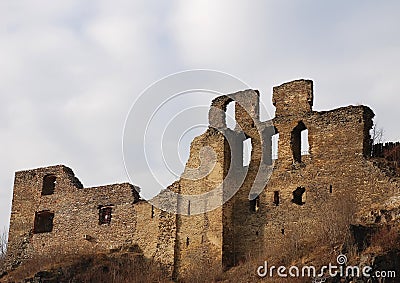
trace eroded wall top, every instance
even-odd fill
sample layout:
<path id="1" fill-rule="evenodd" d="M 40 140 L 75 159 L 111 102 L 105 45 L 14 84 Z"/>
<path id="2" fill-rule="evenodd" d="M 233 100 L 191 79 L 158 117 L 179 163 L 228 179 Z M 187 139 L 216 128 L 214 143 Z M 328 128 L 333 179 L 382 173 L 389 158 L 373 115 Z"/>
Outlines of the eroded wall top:
<path id="1" fill-rule="evenodd" d="M 301 79 L 302 80 L 297 80 L 280 85 L 273 88 L 273 103 L 276 108 L 276 117 L 281 116 L 299 115 L 307 113 L 312 111 L 313 101 L 313 81 Z"/>

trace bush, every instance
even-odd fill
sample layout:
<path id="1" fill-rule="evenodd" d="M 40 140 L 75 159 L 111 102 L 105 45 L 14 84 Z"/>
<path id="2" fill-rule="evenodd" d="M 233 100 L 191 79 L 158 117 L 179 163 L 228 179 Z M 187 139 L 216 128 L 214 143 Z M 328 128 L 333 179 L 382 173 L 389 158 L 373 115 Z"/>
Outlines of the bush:
<path id="1" fill-rule="evenodd" d="M 3 270 L 5 258 L 6 257 L 7 243 L 7 238 L 6 229 L 4 229 L 0 234 L 0 273 L 2 273 L 1 271 Z"/>

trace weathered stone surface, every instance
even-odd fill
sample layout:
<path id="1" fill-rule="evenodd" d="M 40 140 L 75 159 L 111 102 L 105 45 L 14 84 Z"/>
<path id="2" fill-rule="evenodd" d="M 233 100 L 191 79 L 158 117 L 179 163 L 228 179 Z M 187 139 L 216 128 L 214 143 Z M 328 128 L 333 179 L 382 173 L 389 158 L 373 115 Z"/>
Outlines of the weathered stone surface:
<path id="1" fill-rule="evenodd" d="M 217 266 L 221 269 L 236 265 L 250 256 L 265 256 L 293 252 L 300 247 L 311 247 L 322 244 L 332 244 L 346 236 L 350 226 L 392 217 L 398 219 L 399 204 L 397 200 L 400 191 L 398 179 L 388 175 L 371 160 L 371 138 L 369 133 L 374 115 L 371 109 L 365 106 L 350 106 L 323 112 L 313 111 L 313 82 L 308 80 L 298 80 L 273 88 L 273 101 L 276 108 L 276 117 L 269 121 L 259 121 L 259 93 L 251 89 L 213 99 L 209 115 L 210 126 L 206 132 L 193 140 L 189 159 L 182 177 L 168 188 L 171 192 L 192 196 L 206 194 L 208 198 L 191 200 L 182 196 L 172 199 L 168 191 L 163 191 L 157 199 L 158 203 L 170 211 L 178 210 L 178 215 L 162 211 L 141 199 L 131 184 L 119 184 L 85 189 L 70 169 L 62 165 L 17 172 L 15 178 L 7 263 L 10 268 L 37 254 L 47 254 L 57 250 L 64 253 L 86 253 L 111 250 L 129 244 L 138 245 L 144 255 L 170 267 L 171 274 L 178 277 L 201 265 Z M 49 233 L 34 233 L 35 213 L 45 210 L 54 213 L 53 228 Z M 237 126 L 234 131 L 226 127 L 225 113 L 228 103 L 236 103 L 235 112 Z M 41 195 L 45 175 L 57 176 L 53 194 Z M 250 165 L 243 167 L 243 141 L 251 139 L 252 149 Z M 111 223 L 99 225 L 99 210 L 103 206 L 112 208 Z M 279 148 L 278 159 L 273 161 L 271 137 L 279 132 Z M 308 129 L 309 152 L 301 152 L 301 131 Z M 384 208 L 390 202 L 390 210 Z"/>
<path id="2" fill-rule="evenodd" d="M 173 256 L 168 258 L 167 253 L 174 248 L 174 242 L 163 237 L 164 244 L 160 246 L 160 236 L 168 233 L 175 237 L 175 224 L 165 217 L 161 217 L 162 213 L 150 204 L 139 199 L 139 195 L 133 186 L 129 184 L 119 184 L 90 188 L 83 188 L 74 176 L 72 170 L 61 165 L 31 170 L 17 172 L 15 178 L 12 215 L 11 216 L 7 258 L 8 267 L 15 266 L 36 254 L 50 254 L 56 251 L 67 254 L 81 254 L 97 252 L 105 252 L 129 244 L 138 244 L 146 257 L 152 257 L 159 253 L 158 248 L 166 252 L 162 262 L 173 266 Z M 48 233 L 34 233 L 35 212 L 48 210 L 54 214 L 52 231 Z M 56 176 L 54 193 L 50 195 L 42 195 L 42 186 L 44 177 L 50 173 Z M 111 224 L 99 224 L 99 211 L 101 206 L 112 206 Z"/>

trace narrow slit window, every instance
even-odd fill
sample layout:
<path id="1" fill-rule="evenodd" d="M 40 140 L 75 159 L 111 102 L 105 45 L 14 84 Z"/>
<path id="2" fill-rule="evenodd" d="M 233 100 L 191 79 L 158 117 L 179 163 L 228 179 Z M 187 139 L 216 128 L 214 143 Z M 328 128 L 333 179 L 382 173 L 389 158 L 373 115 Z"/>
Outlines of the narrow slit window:
<path id="1" fill-rule="evenodd" d="M 154 218 L 154 207 L 152 204 L 151 209 L 151 218 Z"/>
<path id="2" fill-rule="evenodd" d="M 280 203 L 280 198 L 279 191 L 274 191 L 274 196 L 273 201 L 274 205 L 278 206 Z"/>
<path id="3" fill-rule="evenodd" d="M 253 198 L 250 201 L 250 211 L 253 212 L 257 212 L 259 210 L 260 206 L 260 199 L 259 195 L 255 196 L 254 195 L 250 197 Z"/>

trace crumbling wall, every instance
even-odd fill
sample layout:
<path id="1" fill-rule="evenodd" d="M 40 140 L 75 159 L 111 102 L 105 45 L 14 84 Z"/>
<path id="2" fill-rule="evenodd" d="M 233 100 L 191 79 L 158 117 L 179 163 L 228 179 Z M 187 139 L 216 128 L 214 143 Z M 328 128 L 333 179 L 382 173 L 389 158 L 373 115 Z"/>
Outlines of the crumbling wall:
<path id="1" fill-rule="evenodd" d="M 376 202 L 381 202 L 396 192 L 396 185 L 367 159 L 371 150 L 369 131 L 372 125 L 373 112 L 367 106 L 351 106 L 324 112 L 318 112 L 312 111 L 310 97 L 309 81 L 296 81 L 283 86 L 293 92 L 289 95 L 282 92 L 280 87 L 274 89 L 274 99 L 278 98 L 286 103 L 275 103 L 277 116 L 273 119 L 273 123 L 279 133 L 279 158 L 275 161 L 273 174 L 268 184 L 260 197 L 260 213 L 267 223 L 264 227 L 264 231 L 266 247 L 264 254 L 283 254 L 289 250 L 291 254 L 301 253 L 305 246 L 309 248 L 322 243 L 326 245 L 336 244 L 345 240 L 348 235 L 349 224 L 357 221 L 354 216 L 360 210 Z M 298 160 L 294 157 L 292 132 L 300 122 L 308 129 L 309 152 Z M 295 200 L 295 194 L 302 190 L 301 201 Z M 297 106 L 301 111 L 286 112 L 289 108 Z M 275 195 L 279 194 L 279 203 L 275 203 Z"/>
<path id="2" fill-rule="evenodd" d="M 7 264 L 9 267 L 14 266 L 31 257 L 37 252 L 34 249 L 34 230 L 35 212 L 40 211 L 42 205 L 42 193 L 43 179 L 49 174 L 59 175 L 58 176 L 55 186 L 58 195 L 61 188 L 66 190 L 82 188 L 81 183 L 76 179 L 71 170 L 63 166 L 55 166 L 47 170 L 44 168 L 40 169 L 16 172 L 14 183 L 13 199 L 11 216 L 9 233 L 7 259 Z M 55 203 L 54 195 L 45 195 L 46 202 Z"/>
<path id="3" fill-rule="evenodd" d="M 148 203 L 140 200 L 139 195 L 134 186 L 126 183 L 90 188 L 84 188 L 74 176 L 72 170 L 64 166 L 54 166 L 39 169 L 17 172 L 15 180 L 13 205 L 10 224 L 9 247 L 7 262 L 9 267 L 14 267 L 23 261 L 37 255 L 87 254 L 120 249 L 121 247 L 138 245 L 145 257 L 152 258 L 158 251 L 159 233 L 165 233 L 166 226 L 171 228 L 174 237 L 174 224 L 171 225 L 170 220 L 161 216 L 161 212 Z M 52 224 L 52 228 L 44 232 L 37 228 L 37 213 L 48 210 L 54 217 L 46 225 Z M 42 194 L 44 181 L 50 174 L 55 177 L 53 194 Z M 173 259 L 166 257 L 163 263 L 173 266 Z M 167 246 L 162 246 L 163 249 L 173 249 L 174 240 Z M 104 208 L 109 209 L 110 215 L 101 215 Z"/>
<path id="4" fill-rule="evenodd" d="M 276 117 L 268 121 L 259 121 L 259 91 L 246 90 L 213 99 L 209 113 L 209 128 L 192 142 L 189 159 L 181 178 L 153 200 L 156 207 L 140 198 L 134 187 L 128 183 L 85 189 L 68 166 L 56 166 L 16 172 L 7 257 L 7 266 L 12 267 L 36 255 L 50 255 L 56 253 L 89 253 L 117 249 L 126 245 L 137 245 L 146 258 L 152 258 L 169 269 L 177 279 L 202 265 L 218 269 L 229 268 L 250 257 L 278 255 L 285 259 L 301 254 L 305 250 L 321 244 L 334 246 L 348 237 L 350 224 L 356 225 L 365 220 L 365 212 L 399 194 L 400 190 L 398 179 L 376 167 L 376 160 L 371 159 L 371 138 L 369 133 L 374 115 L 371 109 L 365 106 L 350 106 L 323 112 L 313 111 L 313 83 L 309 80 L 297 80 L 273 88 L 273 102 L 276 108 Z M 236 128 L 232 130 L 227 127 L 225 112 L 229 103 L 235 103 Z M 252 146 L 251 159 L 248 166 L 243 165 L 243 143 L 249 139 Z M 278 160 L 272 160 L 272 136 L 279 133 Z M 301 133 L 307 129 L 309 149 L 305 152 L 302 148 Z M 392 146 L 389 153 L 398 159 L 397 146 Z M 374 146 L 372 156 L 379 151 L 384 155 L 384 147 Z M 371 211 L 371 219 L 382 219 L 381 215 L 375 216 L 376 212 Z M 157 208 L 162 207 L 179 214 L 163 211 Z M 380 206 L 379 213 L 386 215 Z"/>
<path id="5" fill-rule="evenodd" d="M 272 100 L 273 104 L 276 108 L 275 117 L 285 116 L 302 115 L 308 113 L 312 111 L 313 101 L 313 83 L 311 80 L 307 80 L 301 79 L 282 84 L 273 88 L 273 96 Z"/>
<path id="6" fill-rule="evenodd" d="M 298 80 L 274 88 L 273 100 L 276 107 L 276 116 L 272 121 L 260 122 L 256 111 L 251 114 L 244 112 L 236 105 L 236 120 L 239 126 L 234 129 L 237 134 L 242 130 L 246 138 L 251 138 L 252 150 L 251 161 L 248 168 L 237 166 L 239 162 L 235 163 L 233 167 L 238 174 L 247 168 L 246 177 L 238 191 L 223 207 L 223 266 L 228 267 L 237 264 L 249 256 L 266 256 L 273 254 L 301 253 L 306 247 L 310 248 L 321 243 L 333 245 L 345 240 L 349 235 L 350 223 L 357 223 L 356 213 L 375 203 L 379 203 L 398 192 L 398 184 L 389 178 L 369 160 L 371 146 L 369 133 L 374 115 L 371 109 L 365 106 L 351 106 L 323 112 L 312 111 L 313 95 L 312 82 L 307 80 Z M 271 136 L 279 132 L 279 156 L 271 168 Z M 308 129 L 309 150 L 301 153 L 299 132 Z M 225 154 L 228 160 L 230 155 L 241 156 L 241 146 L 229 149 Z M 273 173 L 268 183 L 258 183 L 259 179 L 257 173 L 268 175 L 271 169 Z M 225 134 L 226 139 L 237 139 L 230 144 L 241 144 L 243 139 L 238 136 Z M 248 95 L 245 100 L 250 105 L 259 101 Z M 225 185 L 229 187 L 239 185 L 226 178 Z M 254 196 L 254 191 L 262 192 Z"/>
<path id="7" fill-rule="evenodd" d="M 201 264 L 211 264 L 218 268 L 222 261 L 222 211 L 221 207 L 208 211 L 209 201 L 222 203 L 222 191 L 216 191 L 214 200 L 207 197 L 197 199 L 181 199 L 178 204 L 179 210 L 181 214 L 177 215 L 177 230 L 175 254 L 175 273 L 180 276 L 187 274 L 193 268 Z M 209 130 L 192 142 L 190 156 L 185 171 L 186 173 L 189 168 L 199 168 L 198 172 L 191 175 L 187 175 L 179 181 L 181 195 L 200 196 L 217 188 L 223 183 L 225 155 L 224 154 L 225 140 L 221 133 L 215 130 Z M 207 163 L 212 165 L 211 172 L 204 177 L 196 178 L 197 173 L 202 172 L 202 167 L 208 168 Z M 200 154 L 201 150 L 206 147 L 209 147 L 215 154 L 207 153 Z M 198 212 L 203 209 L 208 213 Z"/>

